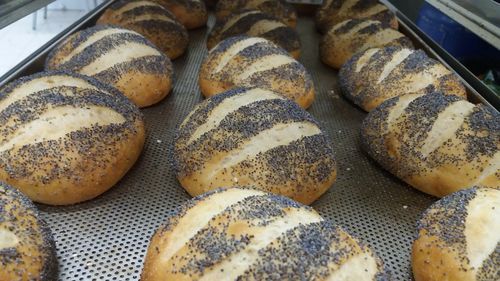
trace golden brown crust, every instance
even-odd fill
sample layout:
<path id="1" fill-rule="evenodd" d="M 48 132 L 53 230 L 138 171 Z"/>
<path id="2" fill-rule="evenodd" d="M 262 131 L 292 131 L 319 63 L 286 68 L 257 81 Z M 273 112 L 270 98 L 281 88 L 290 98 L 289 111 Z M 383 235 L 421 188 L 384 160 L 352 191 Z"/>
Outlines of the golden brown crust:
<path id="1" fill-rule="evenodd" d="M 397 30 L 398 28 L 398 22 L 395 14 L 377 0 L 325 0 L 322 5 L 318 10 L 316 16 L 316 27 L 323 33 L 327 32 L 331 27 L 343 21 L 350 19 L 364 19 L 375 20 L 381 22 L 383 26 Z"/>
<path id="2" fill-rule="evenodd" d="M 418 224 L 418 238 L 413 242 L 412 255 L 412 263 L 413 273 L 416 281 L 474 281 L 497 280 L 500 273 L 499 264 L 500 252 L 500 237 L 494 229 L 500 225 L 500 214 L 496 208 L 500 203 L 500 190 L 484 188 L 472 188 L 457 192 L 444 198 L 430 206 L 423 215 Z M 483 255 L 478 262 L 477 253 L 472 253 L 469 249 L 481 247 L 478 255 Z"/>
<path id="3" fill-rule="evenodd" d="M 12 187 L 0 182 L 0 280 L 37 281 L 52 281 L 57 280 L 57 260 L 55 252 L 55 244 L 50 230 L 46 224 L 41 218 L 34 204 L 24 195 Z"/>
<path id="4" fill-rule="evenodd" d="M 145 139 L 145 130 L 142 116 L 137 107 L 113 88 L 107 87 L 90 78 L 62 72 L 52 72 L 39 74 L 21 79 L 5 87 L 0 94 L 0 98 L 12 104 L 2 110 L 2 125 L 0 129 L 0 179 L 14 185 L 33 200 L 47 204 L 58 205 L 72 204 L 91 199 L 111 188 L 132 166 L 140 155 Z M 42 140 L 32 137 L 22 129 L 29 126 L 40 130 Z M 21 86 L 23 92 L 30 90 L 29 95 L 16 100 L 16 95 Z M 31 88 L 30 84 L 38 81 L 50 86 Z M 9 142 L 22 137 L 23 144 Z M 54 129 L 44 129 L 46 125 Z"/>
<path id="5" fill-rule="evenodd" d="M 428 57 L 423 50 L 414 50 L 398 46 L 388 46 L 380 49 L 370 49 L 355 55 L 344 64 L 339 72 L 340 85 L 342 94 L 366 111 L 372 110 L 388 99 L 406 94 L 424 94 L 436 91 L 457 96 L 466 99 L 466 91 L 458 76 L 437 61 Z"/>
<path id="6" fill-rule="evenodd" d="M 372 48 L 388 46 L 399 46 L 409 48 L 414 48 L 411 40 L 399 32 L 391 28 L 385 27 L 378 21 L 359 19 L 351 19 L 334 25 L 323 37 L 320 43 L 320 57 L 322 62 L 336 69 L 338 69 L 355 54 L 366 50 Z"/>
<path id="7" fill-rule="evenodd" d="M 498 170 L 500 163 L 500 114 L 483 106 L 476 106 L 456 96 L 439 93 L 406 95 L 388 100 L 369 113 L 363 123 L 362 130 L 362 140 L 365 150 L 386 169 L 398 177 L 419 190 L 438 197 L 444 196 L 473 185 L 478 185 L 495 188 L 500 188 L 500 174 Z"/>
<path id="8" fill-rule="evenodd" d="M 177 280 L 197 280 L 204 278 L 211 280 L 225 279 L 230 280 L 335 280 L 335 276 L 350 276 L 358 280 L 368 280 L 387 281 L 390 277 L 379 258 L 366 246 L 362 244 L 339 227 L 324 221 L 314 210 L 283 197 L 245 188 L 217 189 L 216 190 L 193 199 L 182 206 L 156 232 L 152 238 L 146 256 L 141 281 Z"/>
<path id="9" fill-rule="evenodd" d="M 310 106 L 314 99 L 315 93 L 312 79 L 305 68 L 299 62 L 288 56 L 286 52 L 272 43 L 262 38 L 239 36 L 226 39 L 210 52 L 200 68 L 199 83 L 202 93 L 206 98 L 239 86 L 264 88 L 277 92 L 297 102 L 301 107 L 306 108 Z M 256 64 L 262 66 L 256 69 Z"/>
<path id="10" fill-rule="evenodd" d="M 173 14 L 158 4 L 148 1 L 134 1 L 122 0 L 116 2 L 107 9 L 97 21 L 97 24 L 111 24 L 118 25 L 131 30 L 135 31 L 144 36 L 160 49 L 171 59 L 175 59 L 184 53 L 189 42 L 188 34 L 186 28 L 177 20 Z"/>
<path id="11" fill-rule="evenodd" d="M 140 34 L 133 31 L 116 26 L 108 25 L 98 25 L 73 34 L 51 51 L 46 61 L 46 69 L 51 70 L 57 69 L 75 72 L 90 76 L 102 82 L 116 87 L 139 107 L 146 107 L 159 102 L 170 92 L 172 87 L 173 67 L 170 59 Z"/>
<path id="12" fill-rule="evenodd" d="M 200 0 L 150 0 L 161 5 L 174 14 L 177 19 L 188 29 L 194 29 L 202 27 L 206 25 L 208 18 L 208 12 L 205 5 L 204 1 Z"/>
<path id="13" fill-rule="evenodd" d="M 174 157 L 177 176 L 181 184 L 193 197 L 222 186 L 247 185 L 255 185 L 263 190 L 287 196 L 305 204 L 310 204 L 325 192 L 335 182 L 336 172 L 333 152 L 327 138 L 310 115 L 292 102 L 272 92 L 256 88 L 237 88 L 222 94 L 217 95 L 201 103 L 184 123 L 180 126 L 175 143 Z M 266 138 L 270 142 L 260 143 Z"/>
<path id="14" fill-rule="evenodd" d="M 238 10 L 243 9 L 252 9 L 259 10 L 273 17 L 278 19 L 284 23 L 291 27 L 296 27 L 297 16 L 296 12 L 293 6 L 289 4 L 284 1 L 278 0 L 221 0 L 217 2 L 216 9 L 216 17 L 219 21 L 223 20 L 230 15 Z"/>
<path id="15" fill-rule="evenodd" d="M 210 50 L 216 46 L 220 42 L 230 37 L 242 35 L 258 37 L 264 38 L 272 42 L 286 50 L 291 55 L 295 58 L 299 58 L 300 54 L 301 43 L 298 34 L 295 30 L 281 22 L 277 19 L 262 12 L 257 10 L 242 9 L 232 14 L 224 20 L 216 22 L 207 39 L 207 48 Z"/>

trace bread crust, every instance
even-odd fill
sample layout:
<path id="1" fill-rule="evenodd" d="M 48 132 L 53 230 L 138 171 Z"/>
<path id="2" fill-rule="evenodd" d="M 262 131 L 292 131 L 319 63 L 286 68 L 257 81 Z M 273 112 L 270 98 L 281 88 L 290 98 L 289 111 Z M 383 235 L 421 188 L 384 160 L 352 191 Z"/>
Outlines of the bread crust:
<path id="1" fill-rule="evenodd" d="M 179 22 L 173 14 L 162 6 L 153 2 L 147 1 L 130 1 L 122 0 L 116 2 L 107 9 L 105 11 L 97 21 L 97 24 L 111 24 L 120 26 L 137 32 L 145 37 L 166 54 L 170 59 L 174 59 L 182 55 L 185 51 L 189 42 L 188 34 L 186 28 Z"/>
<path id="2" fill-rule="evenodd" d="M 150 0 L 161 5 L 174 14 L 175 16 L 188 30 L 200 28 L 205 26 L 207 22 L 208 18 L 208 12 L 204 1 L 200 0 Z"/>
<path id="3" fill-rule="evenodd" d="M 275 91 L 294 101 L 304 108 L 308 108 L 314 100 L 315 95 L 315 91 L 312 79 L 303 65 L 289 56 L 286 52 L 269 41 L 260 38 L 241 36 L 237 36 L 225 40 L 212 50 L 202 64 L 199 75 L 199 83 L 202 94 L 206 97 L 210 97 L 236 87 L 258 87 Z M 252 68 L 257 63 L 262 63 L 263 67 L 254 72 L 250 75 L 245 76 Z M 245 78 L 241 78 L 243 74 Z"/>
<path id="4" fill-rule="evenodd" d="M 258 10 L 242 9 L 232 14 L 223 20 L 217 22 L 209 34 L 207 41 L 207 48 L 210 50 L 220 42 L 230 37 L 242 35 L 266 38 L 287 51 L 293 57 L 297 59 L 300 55 L 300 50 L 301 46 L 300 39 L 296 31 L 275 18 Z"/>
<path id="5" fill-rule="evenodd" d="M 3 144 L 0 148 L 0 179 L 15 186 L 34 201 L 54 205 L 67 205 L 89 200 L 103 193 L 119 181 L 135 162 L 141 153 L 145 138 L 145 130 L 142 116 L 137 107 L 115 89 L 104 85 L 91 78 L 65 72 L 48 72 L 26 77 L 7 85 L 0 93 L 0 99 L 13 103 L 3 110 L 1 131 L 4 137 Z M 52 85 L 45 88 L 29 88 L 29 95 L 16 102 L 15 97 L 19 88 L 37 82 Z M 21 129 L 30 126 L 45 135 L 42 140 L 33 138 Z M 17 142 L 11 146 L 7 145 L 17 137 L 24 145 Z M 18 120 L 17 115 L 26 116 Z M 25 135 L 22 139 L 18 134 Z"/>
<path id="6" fill-rule="evenodd" d="M 216 5 L 216 17 L 219 21 L 223 20 L 239 9 L 254 9 L 259 10 L 274 17 L 278 19 L 289 26 L 293 28 L 296 26 L 297 18 L 297 14 L 293 6 L 284 1 L 278 0 L 264 0 L 266 1 L 258 0 L 219 0 Z"/>
<path id="7" fill-rule="evenodd" d="M 418 224 L 418 238 L 413 242 L 412 255 L 412 263 L 413 273 L 416 281 L 450 281 L 454 280 L 467 281 L 496 280 L 500 273 L 498 261 L 500 248 L 500 237 L 495 232 L 495 227 L 499 225 L 500 215 L 496 208 L 500 203 L 500 190 L 474 187 L 470 189 L 463 190 L 450 195 L 435 203 L 426 210 Z M 486 247 L 488 251 L 476 267 L 471 264 L 476 262 L 476 257 L 470 254 L 469 248 L 482 247 L 481 244 L 494 245 L 490 247 Z M 472 237 L 470 233 L 488 233 L 492 234 Z M 479 206 L 483 208 L 474 208 L 473 205 Z M 479 241 L 479 239 L 485 239 L 490 241 Z M 481 218 L 474 221 L 474 217 Z"/>
<path id="8" fill-rule="evenodd" d="M 399 46 L 409 48 L 414 48 L 411 40 L 398 31 L 384 26 L 378 21 L 359 19 L 351 19 L 334 25 L 322 38 L 320 44 L 320 57 L 322 62 L 336 69 L 340 69 L 342 65 L 350 59 L 355 54 L 366 50 L 372 48 L 388 46 Z"/>
<path id="9" fill-rule="evenodd" d="M 141 278 L 142 281 L 177 280 L 196 280 L 202 277 L 213 280 L 223 279 L 234 280 L 327 280 L 338 275 L 344 276 L 348 275 L 357 280 L 389 280 L 390 276 L 386 271 L 381 260 L 366 246 L 340 228 L 325 221 L 311 208 L 299 204 L 287 198 L 254 190 L 238 188 L 219 189 L 194 198 L 182 206 L 156 231 L 149 245 Z"/>
<path id="10" fill-rule="evenodd" d="M 377 0 L 332 0 L 330 1 L 326 0 L 318 10 L 316 14 L 316 28 L 322 33 L 326 33 L 332 26 L 349 19 L 362 19 L 375 20 L 381 22 L 384 27 L 391 28 L 397 30 L 399 25 L 395 14 Z"/>
<path id="11" fill-rule="evenodd" d="M 453 95 L 466 99 L 467 95 L 465 88 L 457 75 L 436 60 L 429 58 L 423 50 L 414 50 L 399 46 L 388 46 L 381 48 L 375 48 L 356 54 L 343 65 L 339 72 L 340 88 L 343 95 L 366 111 L 370 112 L 384 101 L 397 96 L 408 94 L 424 94 L 436 92 Z"/>
<path id="12" fill-rule="evenodd" d="M 118 26 L 108 25 L 98 25 L 73 34 L 53 49 L 49 54 L 46 61 L 46 70 L 65 70 L 79 73 L 90 76 L 104 83 L 114 86 L 135 103 L 138 107 L 147 107 L 159 102 L 170 93 L 172 88 L 173 66 L 169 58 L 143 36 L 133 31 Z"/>
<path id="13" fill-rule="evenodd" d="M 480 185 L 485 187 L 500 188 L 500 176 L 498 169 L 500 162 L 500 114 L 484 106 L 472 104 L 453 95 L 445 95 L 441 93 L 406 95 L 390 99 L 368 114 L 362 125 L 362 145 L 367 152 L 372 157 L 387 170 L 417 189 L 434 196 L 441 197 L 474 185 Z"/>
<path id="14" fill-rule="evenodd" d="M 311 116 L 294 103 L 273 92 L 256 88 L 237 88 L 206 100 L 199 105 L 180 126 L 175 140 L 174 159 L 176 174 L 180 183 L 193 197 L 222 186 L 228 187 L 238 185 L 254 185 L 263 190 L 287 196 L 305 204 L 310 204 L 327 191 L 336 179 L 336 166 L 332 149 L 328 139 Z M 264 138 L 270 141 L 261 144 Z M 280 138 L 276 134 L 286 136 Z"/>
<path id="15" fill-rule="evenodd" d="M 0 280 L 28 280 L 51 281 L 57 280 L 58 266 L 55 250 L 55 243 L 51 231 L 45 222 L 41 217 L 35 205 L 24 195 L 13 187 L 1 182 L 0 183 L 0 231 L 2 235 L 0 242 L 8 243 L 7 248 L 0 247 L 1 254 L 0 259 Z M 8 239 L 4 241 L 1 239 Z"/>

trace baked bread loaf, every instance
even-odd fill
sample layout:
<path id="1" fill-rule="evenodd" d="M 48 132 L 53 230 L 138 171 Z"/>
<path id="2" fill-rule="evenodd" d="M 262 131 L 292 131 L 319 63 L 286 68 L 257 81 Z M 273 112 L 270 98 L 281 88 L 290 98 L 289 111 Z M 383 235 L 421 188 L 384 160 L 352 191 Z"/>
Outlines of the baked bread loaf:
<path id="1" fill-rule="evenodd" d="M 180 280 L 271 280 L 346 280 L 345 276 L 357 281 L 374 280 L 389 280 L 389 276 L 386 272 L 380 259 L 369 249 L 340 228 L 326 221 L 311 208 L 304 206 L 284 197 L 249 189 L 233 188 L 218 190 L 195 198 L 181 206 L 156 232 L 152 238 L 147 252 L 141 281 Z"/>
<path id="2" fill-rule="evenodd" d="M 336 69 L 338 69 L 355 54 L 371 48 L 389 46 L 399 46 L 409 48 L 414 48 L 411 40 L 398 31 L 384 26 L 378 21 L 358 19 L 351 19 L 335 25 L 322 37 L 320 44 L 320 58 L 326 64 Z"/>
<path id="3" fill-rule="evenodd" d="M 99 25 L 78 32 L 72 35 L 52 50 L 46 59 L 46 70 L 66 70 L 90 76 L 104 83 L 114 86 L 140 107 L 150 106 L 162 100 L 170 91 L 172 87 L 173 66 L 169 58 L 150 42 L 141 35 L 133 31 L 116 26 L 108 25 Z"/>
<path id="4" fill-rule="evenodd" d="M 297 16 L 296 12 L 293 6 L 285 1 L 281 0 L 218 0 L 216 7 L 216 16 L 217 20 L 223 20 L 231 14 L 238 10 L 243 9 L 248 9 L 257 10 L 261 11 L 278 19 L 289 26 L 294 27 L 296 26 Z"/>
<path id="5" fill-rule="evenodd" d="M 230 37 L 240 35 L 244 35 L 254 37 L 261 37 L 273 42 L 287 51 L 292 57 L 297 58 L 300 56 L 300 39 L 296 31 L 275 18 L 260 11 L 256 10 L 240 10 L 232 14 L 223 21 L 217 21 L 210 33 L 208 37 L 207 46 L 209 50 L 213 48 L 221 41 Z"/>
<path id="6" fill-rule="evenodd" d="M 388 100 L 368 114 L 362 125 L 362 143 L 367 152 L 387 170 L 414 187 L 426 193 L 439 197 L 444 196 L 464 188 L 476 185 L 495 188 L 500 188 L 500 114 L 482 105 L 476 105 L 452 95 L 445 95 L 438 92 L 425 95 L 410 94 Z"/>
<path id="7" fill-rule="evenodd" d="M 174 59 L 182 55 L 185 51 L 189 42 L 188 34 L 186 28 L 179 22 L 172 13 L 160 5 L 149 1 L 141 1 L 119 0 L 109 7 L 97 21 L 97 24 L 114 24 L 137 32 L 145 37 L 166 54 L 170 59 Z"/>
<path id="8" fill-rule="evenodd" d="M 321 129 L 311 115 L 291 101 L 273 92 L 257 88 L 237 88 L 203 101 L 189 114 L 180 126 L 175 140 L 174 155 L 174 168 L 179 181 L 189 194 L 196 196 L 219 187 L 227 187 L 253 185 L 262 190 L 287 196 L 304 204 L 310 204 L 327 191 L 336 179 L 336 166 L 330 140 Z"/>
<path id="9" fill-rule="evenodd" d="M 194 29 L 202 27 L 206 25 L 208 18 L 208 12 L 204 0 L 150 0 L 161 5 L 173 13 L 178 20 L 188 29 Z"/>
<path id="10" fill-rule="evenodd" d="M 332 26 L 349 19 L 367 19 L 380 21 L 385 27 L 389 27 L 394 29 L 398 29 L 398 22 L 395 14 L 377 0 L 325 0 L 322 5 L 318 10 L 316 16 L 316 27 L 322 32 L 327 32 Z"/>
<path id="11" fill-rule="evenodd" d="M 31 201 L 24 195 L 12 187 L 0 182 L 0 280 L 10 281 L 19 280 L 28 280 L 51 281 L 57 280 L 57 261 L 55 251 L 55 244 L 50 230 L 44 221 L 41 219 L 37 209 Z"/>
<path id="12" fill-rule="evenodd" d="M 447 94 L 452 94 L 466 99 L 466 91 L 458 76 L 437 61 L 428 57 L 423 50 L 414 50 L 401 47 L 391 46 L 380 49 L 370 49 L 354 56 L 342 66 L 339 72 L 340 87 L 342 94 L 366 111 L 370 111 L 389 98 L 411 93 L 418 93 L 423 94 L 437 91 Z"/>
<path id="13" fill-rule="evenodd" d="M 208 56 L 201 65 L 199 79 L 201 91 L 206 98 L 239 86 L 249 87 L 256 86 L 277 92 L 294 101 L 305 109 L 310 106 L 314 99 L 314 86 L 311 78 L 304 66 L 288 55 L 286 51 L 263 38 L 239 36 L 226 39 L 209 52 Z"/>
<path id="14" fill-rule="evenodd" d="M 479 188 L 475 187 L 454 193 L 438 201 L 428 208 L 418 223 L 418 237 L 413 244 L 412 259 L 413 272 L 416 281 L 439 281 L 443 280 L 466 281 L 475 281 L 500 280 L 500 190 L 487 188 Z"/>
<path id="15" fill-rule="evenodd" d="M 72 204 L 91 199 L 111 188 L 132 166 L 141 152 L 145 137 L 142 116 L 138 108 L 114 88 L 106 86 L 91 78 L 72 73 L 58 72 L 50 72 L 37 74 L 19 79 L 9 84 L 0 90 L 0 181 L 4 181 L 16 187 L 34 201 L 54 205 Z"/>

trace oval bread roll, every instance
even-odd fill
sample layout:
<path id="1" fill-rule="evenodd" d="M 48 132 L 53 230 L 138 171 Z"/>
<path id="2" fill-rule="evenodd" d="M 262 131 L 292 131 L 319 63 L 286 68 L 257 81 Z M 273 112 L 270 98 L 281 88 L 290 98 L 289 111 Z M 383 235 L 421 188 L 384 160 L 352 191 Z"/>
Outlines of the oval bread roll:
<path id="1" fill-rule="evenodd" d="M 165 8 L 172 12 L 179 21 L 188 29 L 194 29 L 202 27 L 206 25 L 208 18 L 208 13 L 207 9 L 203 0 L 150 0 L 161 5 Z"/>
<path id="2" fill-rule="evenodd" d="M 316 27 L 322 32 L 327 32 L 332 26 L 349 19 L 365 19 L 376 20 L 382 23 L 386 27 L 398 29 L 398 22 L 395 14 L 377 0 L 325 0 L 322 5 L 318 10 L 316 16 Z"/>
<path id="3" fill-rule="evenodd" d="M 320 58 L 326 64 L 334 68 L 338 69 L 355 54 L 371 48 L 387 46 L 400 46 L 410 48 L 414 48 L 411 40 L 397 30 L 385 27 L 378 21 L 358 19 L 351 19 L 335 25 L 322 37 L 320 44 Z"/>
<path id="4" fill-rule="evenodd" d="M 261 11 L 278 19 L 287 25 L 292 27 L 296 27 L 297 16 L 296 12 L 293 6 L 284 1 L 280 0 L 219 0 L 216 7 L 216 14 L 217 20 L 222 20 L 227 17 L 232 13 L 238 10 L 243 9 L 248 9 L 257 10 Z"/>
<path id="5" fill-rule="evenodd" d="M 336 166 L 330 141 L 311 115 L 289 100 L 270 91 L 257 88 L 238 88 L 205 100 L 190 113 L 180 126 L 175 141 L 174 155 L 175 169 L 179 181 L 189 194 L 196 196 L 219 187 L 254 185 L 262 190 L 287 196 L 304 204 L 310 204 L 322 195 L 334 183 L 336 176 Z"/>
<path id="6" fill-rule="evenodd" d="M 19 79 L 4 87 L 0 92 L 0 180 L 15 186 L 34 201 L 54 205 L 72 204 L 91 199 L 111 188 L 132 166 L 140 154 L 144 141 L 144 124 L 139 109 L 115 89 L 103 85 L 94 79 L 71 73 L 56 72 L 37 74 Z"/>
<path id="7" fill-rule="evenodd" d="M 426 193 L 439 197 L 444 196 L 464 188 L 476 185 L 495 188 L 500 188 L 500 113 L 481 105 L 476 105 L 452 95 L 446 95 L 438 93 L 423 95 L 406 95 L 388 100 L 367 115 L 362 127 L 362 139 L 363 145 L 368 153 L 387 170 L 414 187 Z"/>
<path id="8" fill-rule="evenodd" d="M 413 244 L 412 259 L 413 272 L 416 281 L 439 281 L 443 280 L 466 281 L 475 281 L 500 280 L 500 190 L 485 188 L 471 188 L 454 193 L 438 201 L 428 208 L 418 223 L 418 237 Z"/>
<path id="9" fill-rule="evenodd" d="M 438 91 L 447 94 L 452 94 L 466 99 L 466 91 L 458 76 L 439 62 L 428 57 L 424 51 L 392 46 L 379 49 L 370 49 L 353 57 L 343 65 L 339 72 L 340 87 L 343 95 L 366 111 L 370 111 L 388 99 L 406 94 L 415 93 L 423 94 Z"/>
<path id="10" fill-rule="evenodd" d="M 114 86 L 140 107 L 146 107 L 161 101 L 170 91 L 172 87 L 173 66 L 168 57 L 141 35 L 133 31 L 116 26 L 108 25 L 98 25 L 73 34 L 51 51 L 47 58 L 46 65 L 47 70 L 61 69 L 79 73 L 95 78 L 104 83 Z"/>
<path id="11" fill-rule="evenodd" d="M 210 50 L 215 47 L 218 43 L 227 38 L 239 35 L 244 35 L 254 37 L 261 37 L 271 41 L 286 50 L 292 57 L 297 58 L 300 56 L 300 38 L 295 30 L 281 22 L 277 19 L 262 12 L 257 10 L 240 10 L 237 12 L 232 14 L 223 21 L 217 21 L 214 27 L 208 36 L 207 47 Z"/>
<path id="12" fill-rule="evenodd" d="M 294 101 L 302 107 L 307 108 L 313 103 L 315 93 L 312 79 L 303 65 L 288 55 L 285 51 L 264 38 L 240 36 L 226 39 L 209 52 L 200 69 L 199 80 L 201 91 L 206 98 L 239 86 L 248 87 L 258 87 L 268 89 L 277 92 Z"/>
<path id="13" fill-rule="evenodd" d="M 311 208 L 297 203 L 287 198 L 251 189 L 233 188 L 217 190 L 193 199 L 183 205 L 156 232 L 152 238 L 147 252 L 141 281 L 186 280 L 277 280 L 347 280 L 342 277 L 348 276 L 357 281 L 378 280 L 389 280 L 390 276 L 386 272 L 380 259 L 369 249 L 340 228 L 329 223 Z"/>
<path id="14" fill-rule="evenodd" d="M 55 244 L 50 230 L 46 224 L 41 218 L 34 204 L 24 195 L 12 187 L 0 182 L 0 280 L 10 281 L 19 280 L 28 280 L 51 281 L 57 279 L 57 261 L 55 251 Z"/>
<path id="15" fill-rule="evenodd" d="M 180 22 L 178 22 L 174 15 L 160 5 L 149 1 L 140 1 L 120 0 L 109 7 L 98 20 L 96 24 L 114 24 L 138 32 L 149 40 L 160 49 L 171 59 L 175 59 L 184 53 L 188 45 L 189 41 L 187 30 Z"/>

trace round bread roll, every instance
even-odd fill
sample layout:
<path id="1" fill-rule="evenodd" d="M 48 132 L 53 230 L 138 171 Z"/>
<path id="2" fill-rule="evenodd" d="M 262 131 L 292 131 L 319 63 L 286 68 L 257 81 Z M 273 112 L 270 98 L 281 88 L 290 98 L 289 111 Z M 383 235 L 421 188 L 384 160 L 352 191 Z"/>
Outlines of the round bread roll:
<path id="1" fill-rule="evenodd" d="M 314 210 L 284 197 L 249 189 L 233 188 L 217 190 L 192 199 L 179 208 L 156 232 L 152 238 L 147 252 L 141 281 L 187 280 L 346 280 L 344 276 L 349 276 L 350 280 L 364 281 L 373 280 L 389 280 L 390 276 L 385 270 L 381 261 L 370 248 L 360 243 L 341 228 L 326 221 Z"/>
<path id="2" fill-rule="evenodd" d="M 148 1 L 140 1 L 120 0 L 109 7 L 98 20 L 96 24 L 114 24 L 138 32 L 149 40 L 166 54 L 170 59 L 174 59 L 182 55 L 185 51 L 189 42 L 188 34 L 186 28 L 177 20 L 173 14 L 158 4 Z"/>
<path id="3" fill-rule="evenodd" d="M 315 95 L 313 81 L 304 66 L 288 55 L 286 51 L 264 38 L 240 36 L 228 38 L 212 49 L 200 68 L 199 81 L 201 91 L 206 98 L 239 86 L 248 87 L 258 87 L 268 89 L 277 92 L 294 101 L 302 107 L 307 108 L 312 104 Z"/>
<path id="4" fill-rule="evenodd" d="M 194 29 L 202 27 L 206 25 L 208 18 L 208 12 L 204 0 L 150 0 L 161 5 L 165 8 L 172 12 L 179 21 L 181 23 L 188 29 Z"/>
<path id="5" fill-rule="evenodd" d="M 245 185 L 254 185 L 265 191 L 284 195 L 305 204 L 310 204 L 327 191 L 336 179 L 336 165 L 330 141 L 311 115 L 291 101 L 273 92 L 257 88 L 237 88 L 203 101 L 189 114 L 180 126 L 175 140 L 174 157 L 176 175 L 181 184 L 193 197 L 222 186 L 227 187 Z"/>
<path id="6" fill-rule="evenodd" d="M 333 26 L 323 37 L 320 43 L 320 58 L 326 64 L 336 69 L 338 69 L 355 54 L 371 48 L 387 46 L 397 46 L 413 48 L 411 40 L 401 33 L 393 29 L 385 27 L 378 21 L 358 19 L 350 19 Z"/>
<path id="7" fill-rule="evenodd" d="M 292 57 L 297 58 L 300 56 L 300 38 L 295 30 L 281 22 L 277 19 L 262 12 L 257 10 L 240 10 L 237 12 L 232 14 L 223 21 L 217 21 L 214 27 L 208 37 L 207 46 L 209 50 L 213 48 L 221 41 L 230 37 L 241 35 L 245 35 L 255 37 L 261 37 L 271 41 L 286 50 Z"/>
<path id="8" fill-rule="evenodd" d="M 114 86 L 140 107 L 150 106 L 162 100 L 170 91 L 172 87 L 173 66 L 169 58 L 165 55 L 150 42 L 141 35 L 133 31 L 116 26 L 108 25 L 98 25 L 73 34 L 51 51 L 46 60 L 46 70 L 52 70 L 56 69 L 72 71 L 93 77 L 102 82 Z"/>
<path id="9" fill-rule="evenodd" d="M 55 244 L 50 230 L 44 221 L 41 219 L 37 209 L 31 201 L 24 195 L 12 187 L 0 182 L 0 280 L 10 281 L 19 280 L 28 280 L 51 281 L 57 279 L 57 260 L 55 252 Z"/>
<path id="10" fill-rule="evenodd" d="M 216 7 L 216 14 L 217 20 L 222 20 L 227 17 L 234 12 L 241 9 L 248 9 L 257 10 L 261 11 L 278 19 L 289 26 L 294 27 L 296 26 L 297 16 L 296 12 L 293 6 L 282 0 L 219 0 Z"/>
<path id="11" fill-rule="evenodd" d="M 388 100 L 368 114 L 362 125 L 362 143 L 368 153 L 387 170 L 414 187 L 426 193 L 439 197 L 447 195 L 464 188 L 476 185 L 495 188 L 500 188 L 500 116 L 498 112 L 481 105 L 476 105 L 452 95 L 445 95 L 438 92 L 426 95 L 410 94 Z"/>
<path id="12" fill-rule="evenodd" d="M 34 201 L 54 205 L 72 204 L 94 198 L 112 187 L 131 167 L 138 157 L 143 147 L 145 136 L 143 120 L 139 109 L 115 89 L 105 86 L 94 79 L 71 73 L 59 72 L 50 72 L 37 74 L 19 79 L 0 90 L 0 179 L 16 187 Z"/>
<path id="13" fill-rule="evenodd" d="M 376 48 L 357 54 L 342 66 L 339 72 L 340 87 L 343 95 L 366 111 L 370 111 L 386 100 L 394 97 L 412 93 L 426 94 L 437 91 L 458 96 L 466 99 L 467 94 L 465 88 L 461 82 L 460 78 L 439 62 L 428 57 L 424 51 L 393 46 L 380 49 Z"/>
<path id="14" fill-rule="evenodd" d="M 454 193 L 436 202 L 426 210 L 418 224 L 418 236 L 413 245 L 412 258 L 413 273 L 416 281 L 439 281 L 443 280 L 464 281 L 486 281 L 500 280 L 500 190 L 476 187 Z"/>
<path id="15" fill-rule="evenodd" d="M 377 0 L 325 0 L 322 5 L 318 10 L 316 16 L 316 27 L 322 32 L 327 32 L 332 26 L 349 19 L 366 19 L 375 20 L 381 22 L 383 26 L 395 29 L 398 29 L 398 22 L 395 14 Z"/>

